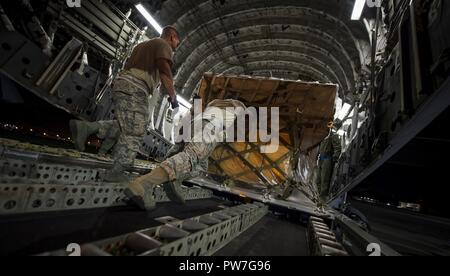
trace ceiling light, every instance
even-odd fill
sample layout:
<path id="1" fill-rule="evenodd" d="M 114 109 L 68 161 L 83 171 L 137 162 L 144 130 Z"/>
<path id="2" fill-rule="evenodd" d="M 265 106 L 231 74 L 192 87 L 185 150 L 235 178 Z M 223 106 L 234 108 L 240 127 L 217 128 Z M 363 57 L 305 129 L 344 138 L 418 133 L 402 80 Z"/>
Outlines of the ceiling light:
<path id="1" fill-rule="evenodd" d="M 354 6 L 352 15 L 351 20 L 360 20 L 362 14 L 366 1 L 367 0 L 355 0 L 355 4 Z"/>
<path id="2" fill-rule="evenodd" d="M 142 4 L 137 4 L 135 7 L 153 27 L 159 34 L 162 34 L 163 29 L 158 23 L 145 8 Z"/>

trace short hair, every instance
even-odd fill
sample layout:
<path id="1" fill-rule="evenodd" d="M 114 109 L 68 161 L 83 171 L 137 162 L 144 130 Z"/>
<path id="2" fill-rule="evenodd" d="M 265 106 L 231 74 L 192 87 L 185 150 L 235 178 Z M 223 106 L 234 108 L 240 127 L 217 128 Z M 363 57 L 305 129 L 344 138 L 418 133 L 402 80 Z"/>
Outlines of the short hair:
<path id="1" fill-rule="evenodd" d="M 178 37 L 179 39 L 180 37 L 179 32 L 177 30 L 174 26 L 170 25 L 165 27 L 164 27 L 162 31 L 161 37 L 167 37 L 171 35 L 173 33 L 175 33 Z"/>

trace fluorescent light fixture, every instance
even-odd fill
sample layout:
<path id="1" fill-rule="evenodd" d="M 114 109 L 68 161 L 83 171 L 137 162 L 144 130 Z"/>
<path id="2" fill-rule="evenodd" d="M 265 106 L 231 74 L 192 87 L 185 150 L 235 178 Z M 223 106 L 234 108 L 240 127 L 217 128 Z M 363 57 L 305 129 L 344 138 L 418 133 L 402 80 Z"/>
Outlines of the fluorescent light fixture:
<path id="1" fill-rule="evenodd" d="M 177 99 L 180 104 L 188 109 L 192 108 L 192 104 L 188 102 L 188 101 L 181 97 L 177 95 Z"/>
<path id="2" fill-rule="evenodd" d="M 142 4 L 138 3 L 135 7 L 153 27 L 159 34 L 162 34 L 163 29 L 158 23 L 145 8 Z"/>
<path id="3" fill-rule="evenodd" d="M 360 20 L 364 7 L 366 3 L 366 0 L 355 0 L 355 3 L 352 15 L 351 20 Z"/>

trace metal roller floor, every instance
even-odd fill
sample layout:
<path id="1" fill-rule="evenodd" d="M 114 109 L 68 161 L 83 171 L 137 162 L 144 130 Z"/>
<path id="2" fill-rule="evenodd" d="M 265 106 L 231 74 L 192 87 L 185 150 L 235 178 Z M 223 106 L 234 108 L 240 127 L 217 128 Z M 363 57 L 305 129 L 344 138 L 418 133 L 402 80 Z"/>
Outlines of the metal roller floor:
<path id="1" fill-rule="evenodd" d="M 148 213 L 138 211 L 131 207 L 121 207 L 102 209 L 57 212 L 8 216 L 4 217 L 0 220 L 0 255 L 31 255 L 64 248 L 71 243 L 83 243 L 108 238 L 143 229 L 164 224 L 154 219 L 169 216 L 179 219 L 185 219 L 220 210 L 224 206 L 230 205 L 230 203 L 217 199 L 198 200 L 187 202 L 185 206 L 172 203 L 161 203 L 155 211 Z"/>

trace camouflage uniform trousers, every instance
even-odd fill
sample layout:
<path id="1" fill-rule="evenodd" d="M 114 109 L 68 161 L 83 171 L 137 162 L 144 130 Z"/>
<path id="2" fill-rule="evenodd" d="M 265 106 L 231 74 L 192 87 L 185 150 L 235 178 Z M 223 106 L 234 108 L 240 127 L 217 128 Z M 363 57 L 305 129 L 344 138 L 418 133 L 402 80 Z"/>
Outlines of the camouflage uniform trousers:
<path id="1" fill-rule="evenodd" d="M 330 191 L 331 180 L 333 175 L 334 170 L 334 166 L 337 162 L 342 151 L 340 139 L 338 135 L 332 131 L 324 140 L 321 144 L 319 148 L 318 176 L 317 174 L 318 186 L 319 192 L 321 197 L 324 198 L 328 196 Z"/>
<path id="2" fill-rule="evenodd" d="M 148 124 L 149 114 L 149 92 L 144 90 L 128 81 L 120 79 L 115 81 L 112 92 L 113 104 L 115 107 L 115 114 L 116 120 L 108 121 L 102 121 L 98 122 L 101 126 L 97 136 L 102 139 L 117 139 L 117 143 L 114 149 L 114 155 L 115 163 L 127 168 L 132 167 Z"/>
<path id="3" fill-rule="evenodd" d="M 218 143 L 211 135 L 208 140 L 213 142 L 190 142 L 177 144 L 171 149 L 167 155 L 167 159 L 161 163 L 161 167 L 168 173 L 170 181 L 174 181 L 181 182 L 189 178 L 192 178 L 200 175 L 201 171 L 207 171 L 208 167 L 208 159 L 215 149 Z M 203 133 L 199 133 L 194 136 L 194 141 L 198 141 L 199 137 L 203 137 Z M 207 119 L 202 121 L 203 127 L 209 123 Z M 216 137 L 219 137 L 220 132 L 216 132 Z"/>

